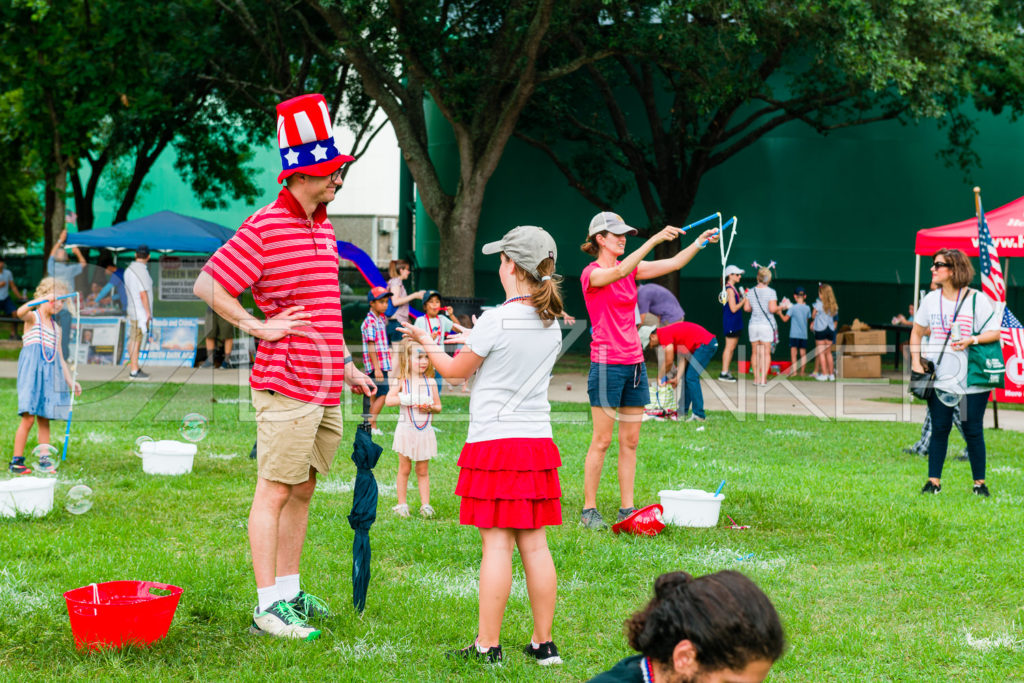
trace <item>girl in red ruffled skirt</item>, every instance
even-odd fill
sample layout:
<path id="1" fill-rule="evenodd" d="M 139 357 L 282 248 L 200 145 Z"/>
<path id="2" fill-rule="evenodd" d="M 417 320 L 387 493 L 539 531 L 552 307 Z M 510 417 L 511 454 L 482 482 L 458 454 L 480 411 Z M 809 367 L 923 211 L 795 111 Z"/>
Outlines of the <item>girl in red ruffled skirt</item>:
<path id="1" fill-rule="evenodd" d="M 405 324 L 404 332 L 425 347 L 436 370 L 446 379 L 457 384 L 477 372 L 470 400 L 470 422 L 466 443 L 459 458 L 460 474 L 455 494 L 461 497 L 460 522 L 478 527 L 483 544 L 479 586 L 479 623 L 476 641 L 466 648 L 447 653 L 451 656 L 501 662 L 500 629 L 511 588 L 513 551 L 518 547 L 524 568 L 533 617 L 531 640 L 522 650 L 541 665 L 562 663 L 552 639 L 552 626 L 558 582 L 544 526 L 561 524 L 560 487 L 557 470 L 562 461 L 552 438 L 547 392 L 552 368 L 561 348 L 561 331 L 557 320 L 563 313 L 561 297 L 554 273 L 557 250 L 552 236 L 537 226 L 519 226 L 483 248 L 483 254 L 500 254 L 499 276 L 507 298 L 501 306 L 485 312 L 466 336 L 464 349 L 453 359 L 431 339 L 427 331 Z"/>

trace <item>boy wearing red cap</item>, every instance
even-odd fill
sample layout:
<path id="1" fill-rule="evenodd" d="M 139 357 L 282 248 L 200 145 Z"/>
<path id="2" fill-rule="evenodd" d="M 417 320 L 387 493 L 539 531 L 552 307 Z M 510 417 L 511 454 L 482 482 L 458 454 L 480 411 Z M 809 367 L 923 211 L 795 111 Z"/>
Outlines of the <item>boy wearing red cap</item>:
<path id="1" fill-rule="evenodd" d="M 383 408 L 389 388 L 388 375 L 392 370 L 392 359 L 387 330 L 387 312 L 389 300 L 392 294 L 387 288 L 378 286 L 372 288 L 367 294 L 369 309 L 361 328 L 364 367 L 367 374 L 371 376 L 377 388 L 376 394 L 372 397 L 364 394 L 363 405 L 363 414 L 368 417 L 373 435 L 383 435 L 383 431 L 377 428 L 377 418 Z"/>
<path id="2" fill-rule="evenodd" d="M 321 634 L 306 621 L 329 613 L 325 604 L 300 588 L 299 564 L 306 533 L 309 504 L 319 475 L 327 474 L 343 435 L 340 400 L 346 382 L 360 393 L 375 393 L 374 383 L 354 366 L 343 339 L 337 247 L 334 230 L 327 218 L 326 207 L 342 182 L 341 166 L 354 158 L 339 153 L 323 95 L 303 95 L 278 105 L 277 129 L 283 169 L 277 180 L 287 182 L 275 201 L 248 217 L 233 237 L 212 256 L 195 282 L 194 293 L 230 323 L 260 340 L 250 379 L 258 432 L 258 478 L 247 526 L 259 601 L 252 616 L 250 633 L 313 640 Z M 248 287 L 266 320 L 259 320 L 243 308 L 236 297 Z"/>

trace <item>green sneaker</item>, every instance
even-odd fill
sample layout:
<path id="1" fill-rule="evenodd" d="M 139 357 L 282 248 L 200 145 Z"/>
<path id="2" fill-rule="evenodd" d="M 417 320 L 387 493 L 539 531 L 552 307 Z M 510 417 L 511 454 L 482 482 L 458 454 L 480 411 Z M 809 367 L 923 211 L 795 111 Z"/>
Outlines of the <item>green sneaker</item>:
<path id="1" fill-rule="evenodd" d="M 304 591 L 300 590 L 296 597 L 286 603 L 295 611 L 297 615 L 305 621 L 315 618 L 324 618 L 330 615 L 328 606 L 320 599 Z"/>
<path id="2" fill-rule="evenodd" d="M 248 631 L 254 635 L 267 635 L 279 637 L 301 639 L 308 642 L 318 639 L 322 631 L 310 627 L 295 611 L 290 604 L 281 599 L 271 605 L 266 611 L 260 612 L 258 606 L 254 609 L 253 622 Z"/>

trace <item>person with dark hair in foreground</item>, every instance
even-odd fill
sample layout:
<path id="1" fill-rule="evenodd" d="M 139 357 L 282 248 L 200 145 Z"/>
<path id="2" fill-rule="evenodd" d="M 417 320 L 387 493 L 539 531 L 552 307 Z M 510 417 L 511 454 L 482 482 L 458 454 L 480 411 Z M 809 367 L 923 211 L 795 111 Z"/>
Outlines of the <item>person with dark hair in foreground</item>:
<path id="1" fill-rule="evenodd" d="M 684 572 L 665 573 L 655 580 L 653 599 L 625 623 L 630 646 L 641 654 L 622 659 L 612 669 L 591 679 L 589 683 L 759 683 L 764 680 L 775 661 L 781 657 L 785 645 L 782 627 L 776 610 L 766 595 L 747 577 L 736 571 L 721 571 L 697 579 Z"/>

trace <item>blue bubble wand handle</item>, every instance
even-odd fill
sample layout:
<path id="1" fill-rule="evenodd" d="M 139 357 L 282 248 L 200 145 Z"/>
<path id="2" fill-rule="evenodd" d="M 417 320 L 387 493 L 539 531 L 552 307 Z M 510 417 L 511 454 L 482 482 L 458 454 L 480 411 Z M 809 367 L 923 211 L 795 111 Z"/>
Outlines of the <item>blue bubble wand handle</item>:
<path id="1" fill-rule="evenodd" d="M 680 228 L 680 233 L 685 234 L 689 230 L 693 228 L 697 227 L 716 218 L 720 220 L 721 216 L 720 211 L 710 215 L 686 226 Z"/>
<path id="2" fill-rule="evenodd" d="M 25 304 L 30 309 L 37 307 L 51 301 L 63 300 L 64 299 L 76 298 L 79 296 L 77 292 L 63 295 L 54 298 L 46 297 L 30 301 Z"/>
<path id="3" fill-rule="evenodd" d="M 716 497 L 720 494 L 724 487 L 726 483 L 726 480 L 722 480 L 716 490 L 715 489 L 714 497 Z"/>
<path id="4" fill-rule="evenodd" d="M 76 300 L 75 313 L 75 327 L 76 333 L 75 337 L 74 358 L 74 362 L 72 374 L 72 384 L 70 394 L 70 403 L 65 432 L 61 460 L 66 460 L 69 442 L 72 420 L 72 415 L 75 398 L 75 385 L 77 382 L 77 374 L 79 359 L 79 350 L 81 337 L 80 314 L 80 301 L 78 291 L 70 295 L 65 295 L 58 298 L 63 298 L 74 296 Z"/>
<path id="5" fill-rule="evenodd" d="M 736 216 L 730 218 L 726 223 L 716 230 L 713 236 L 718 235 L 724 233 L 736 220 Z M 702 242 L 701 247 L 702 249 L 708 245 L 709 241 L 710 240 L 706 239 Z"/>

